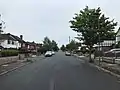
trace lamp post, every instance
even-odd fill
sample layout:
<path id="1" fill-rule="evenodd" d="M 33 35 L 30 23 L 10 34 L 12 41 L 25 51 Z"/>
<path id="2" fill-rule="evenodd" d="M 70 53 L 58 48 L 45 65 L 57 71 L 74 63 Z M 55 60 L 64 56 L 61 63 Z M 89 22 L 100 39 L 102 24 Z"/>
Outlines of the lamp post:
<path id="1" fill-rule="evenodd" d="M 114 56 L 113 63 L 115 63 L 116 55 L 116 53 L 114 49 L 114 52 Z M 115 40 L 114 44 L 115 43 L 114 47 L 115 50 L 116 47 L 116 39 Z M 116 35 L 115 33 L 115 38 L 116 38 Z"/>
<path id="2" fill-rule="evenodd" d="M 100 42 L 100 34 L 99 25 L 100 27 L 99 22 L 99 18 L 98 21 L 98 45 L 99 43 L 98 47 L 99 57 L 99 66 L 100 64 L 100 58 L 101 52 L 100 54 L 101 49 Z"/>
<path id="3" fill-rule="evenodd" d="M 99 17 L 97 18 L 98 20 L 97 19 L 98 27 L 97 29 L 98 31 L 97 35 L 98 33 L 98 46 L 99 58 L 99 66 L 100 64 L 100 50 L 101 52 L 100 48 L 101 50 L 100 45 L 100 33 L 99 26 L 100 28 L 99 21 Z M 99 16 L 97 15 L 92 15 L 95 16 Z"/>
<path id="4" fill-rule="evenodd" d="M 99 66 L 100 64 L 100 53 L 101 55 L 100 50 L 101 52 L 100 47 L 100 35 L 98 36 L 99 40 Z"/>

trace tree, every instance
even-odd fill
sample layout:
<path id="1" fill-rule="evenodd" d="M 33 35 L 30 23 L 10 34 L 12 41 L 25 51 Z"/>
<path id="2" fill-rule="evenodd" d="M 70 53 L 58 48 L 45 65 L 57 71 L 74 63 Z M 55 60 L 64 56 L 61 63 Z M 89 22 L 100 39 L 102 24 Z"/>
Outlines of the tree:
<path id="1" fill-rule="evenodd" d="M 53 51 L 51 50 L 55 51 L 58 51 L 59 49 L 57 44 L 53 39 L 52 41 L 47 37 L 45 37 L 43 41 L 43 44 L 42 51 L 46 52 L 47 51 Z"/>
<path id="2" fill-rule="evenodd" d="M 2 23 L 0 23 L 0 34 L 3 32 L 2 27 Z"/>
<path id="3" fill-rule="evenodd" d="M 85 46 L 82 46 L 80 51 L 84 54 L 88 52 L 88 51 Z"/>
<path id="4" fill-rule="evenodd" d="M 62 45 L 60 49 L 63 51 L 67 50 L 66 49 L 64 45 Z"/>
<path id="5" fill-rule="evenodd" d="M 68 44 L 66 45 L 66 49 L 72 51 L 77 49 L 79 44 L 77 43 L 73 40 Z"/>
<path id="6" fill-rule="evenodd" d="M 3 25 L 5 25 L 5 23 L 1 18 L 1 14 L 0 15 L 0 19 L 1 19 L 0 22 L 0 35 L 3 31 L 3 29 L 7 28 Z"/>
<path id="7" fill-rule="evenodd" d="M 81 11 L 77 14 L 75 14 L 75 15 L 71 21 L 69 22 L 71 23 L 70 28 L 72 28 L 72 30 L 78 32 L 78 36 L 80 41 L 81 39 L 86 46 L 87 44 L 87 46 L 89 50 L 89 58 L 91 63 L 92 61 L 91 56 L 91 52 L 93 45 L 98 43 L 99 42 L 103 40 L 109 39 L 113 39 L 114 37 L 114 30 L 116 25 L 117 27 L 117 23 L 115 22 L 113 21 L 115 20 L 109 20 L 109 18 L 107 17 L 105 17 L 105 15 L 101 13 L 101 10 L 99 6 L 97 9 L 90 9 L 87 5 L 86 8 L 82 10 L 79 10 Z"/>
<path id="8" fill-rule="evenodd" d="M 53 39 L 51 43 L 52 45 L 52 50 L 54 51 L 58 51 L 59 49 L 56 42 L 55 42 Z"/>
<path id="9" fill-rule="evenodd" d="M 52 50 L 52 45 L 51 40 L 47 37 L 45 37 L 43 41 L 43 47 L 44 51 L 47 51 Z"/>

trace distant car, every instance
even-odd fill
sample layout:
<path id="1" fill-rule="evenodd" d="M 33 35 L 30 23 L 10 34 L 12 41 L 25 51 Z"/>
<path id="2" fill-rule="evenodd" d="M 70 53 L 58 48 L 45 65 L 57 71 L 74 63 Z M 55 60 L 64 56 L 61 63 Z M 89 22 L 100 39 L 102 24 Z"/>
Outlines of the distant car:
<path id="1" fill-rule="evenodd" d="M 52 51 L 52 55 L 55 55 L 55 53 L 56 52 Z"/>
<path id="2" fill-rule="evenodd" d="M 32 57 L 36 57 L 36 55 L 32 55 Z"/>
<path id="3" fill-rule="evenodd" d="M 45 54 L 45 57 L 51 57 L 52 56 L 52 52 L 51 51 L 47 51 Z"/>
<path id="4" fill-rule="evenodd" d="M 65 53 L 66 56 L 71 56 L 71 53 L 67 51 Z"/>

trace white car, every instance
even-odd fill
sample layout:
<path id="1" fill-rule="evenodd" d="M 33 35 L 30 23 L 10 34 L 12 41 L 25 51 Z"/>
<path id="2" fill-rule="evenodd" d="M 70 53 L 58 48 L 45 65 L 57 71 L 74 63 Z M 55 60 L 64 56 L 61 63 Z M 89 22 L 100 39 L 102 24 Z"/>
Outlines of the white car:
<path id="1" fill-rule="evenodd" d="M 45 57 L 49 57 L 52 56 L 52 52 L 51 51 L 47 51 L 45 54 Z"/>
<path id="2" fill-rule="evenodd" d="M 56 52 L 52 51 L 52 55 L 55 55 L 55 53 Z"/>
<path id="3" fill-rule="evenodd" d="M 66 56 L 71 56 L 71 53 L 67 51 L 65 53 Z"/>
<path id="4" fill-rule="evenodd" d="M 32 55 L 32 57 L 36 57 L 36 55 Z"/>
<path id="5" fill-rule="evenodd" d="M 105 51 L 105 55 L 107 53 L 120 53 L 120 48 L 115 48 L 117 49 L 112 49 L 106 52 Z"/>

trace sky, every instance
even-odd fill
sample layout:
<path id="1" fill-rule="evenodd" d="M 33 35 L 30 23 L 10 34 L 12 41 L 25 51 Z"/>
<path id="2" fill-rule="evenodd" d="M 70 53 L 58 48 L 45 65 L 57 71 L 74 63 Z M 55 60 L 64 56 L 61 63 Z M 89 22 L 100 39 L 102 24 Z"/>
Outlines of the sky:
<path id="1" fill-rule="evenodd" d="M 117 21 L 119 26 L 120 24 L 119 25 L 120 19 L 120 14 L 119 10 L 120 6 L 120 1 L 118 0 L 0 0 L 0 14 L 2 14 L 2 20 L 3 20 L 7 23 L 5 24 L 6 28 L 4 30 L 5 32 L 17 35 L 23 35 L 25 41 L 34 41 L 38 43 L 42 41 L 46 35 L 47 36 L 52 40 L 54 40 L 60 45 L 69 43 L 68 42 L 68 37 L 70 36 L 72 40 L 77 34 L 76 32 L 72 31 L 70 27 L 69 20 L 71 20 L 75 13 L 77 13 L 87 5 L 91 8 L 94 8 L 101 7 L 102 11 L 105 15 L 110 17 L 111 19 L 115 19 L 116 23 Z"/>

